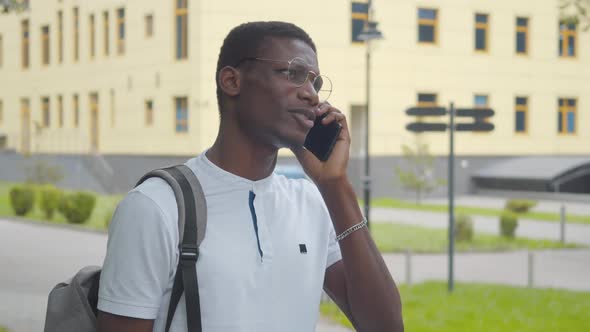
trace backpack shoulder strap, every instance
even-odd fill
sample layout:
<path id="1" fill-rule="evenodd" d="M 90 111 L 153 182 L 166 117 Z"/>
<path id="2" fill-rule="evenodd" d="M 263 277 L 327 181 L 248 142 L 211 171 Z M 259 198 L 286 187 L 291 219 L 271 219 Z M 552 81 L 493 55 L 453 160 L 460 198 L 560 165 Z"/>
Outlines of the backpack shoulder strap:
<path id="1" fill-rule="evenodd" d="M 204 238 L 206 230 L 207 218 L 207 208 L 204 193 L 201 185 L 197 177 L 188 166 L 182 164 L 166 168 L 152 170 L 146 174 L 137 182 L 136 187 L 146 180 L 153 177 L 161 178 L 167 182 L 173 190 L 178 207 L 178 221 L 179 239 L 183 241 L 184 237 L 186 214 L 185 196 L 180 183 L 187 181 L 190 188 L 189 192 L 192 192 L 193 196 L 192 202 L 195 202 L 196 211 L 197 237 L 196 244 L 199 245 Z"/>
<path id="2" fill-rule="evenodd" d="M 198 247 L 204 237 L 206 229 L 206 202 L 202 188 L 196 176 L 186 165 L 178 165 L 172 167 L 154 170 L 146 174 L 139 180 L 137 186 L 152 177 L 158 177 L 163 179 L 173 188 L 178 207 L 178 219 L 179 239 L 183 239 L 179 245 L 180 255 L 172 291 L 165 331 L 168 332 L 177 306 L 183 291 L 185 295 L 188 332 L 201 332 L 201 321 L 196 264 L 199 254 Z"/>

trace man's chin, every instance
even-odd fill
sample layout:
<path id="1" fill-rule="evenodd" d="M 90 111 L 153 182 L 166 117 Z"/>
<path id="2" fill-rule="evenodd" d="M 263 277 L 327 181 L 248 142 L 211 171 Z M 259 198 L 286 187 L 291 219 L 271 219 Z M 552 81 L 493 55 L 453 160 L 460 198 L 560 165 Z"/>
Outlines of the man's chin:
<path id="1" fill-rule="evenodd" d="M 295 149 L 300 149 L 304 144 L 306 137 L 307 133 L 297 133 L 297 135 L 295 135 L 288 137 L 284 138 L 281 143 L 281 148 L 287 148 L 292 150 Z"/>

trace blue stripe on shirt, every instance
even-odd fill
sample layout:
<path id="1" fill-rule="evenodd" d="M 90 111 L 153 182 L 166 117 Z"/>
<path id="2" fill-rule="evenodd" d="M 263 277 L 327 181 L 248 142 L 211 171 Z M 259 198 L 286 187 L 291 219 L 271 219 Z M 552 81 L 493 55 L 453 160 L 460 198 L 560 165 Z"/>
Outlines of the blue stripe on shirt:
<path id="1" fill-rule="evenodd" d="M 263 258 L 263 253 L 261 249 L 259 236 L 258 231 L 257 218 L 254 206 L 255 193 L 251 191 L 249 193 L 249 205 L 251 213 L 254 228 L 256 236 L 258 248 L 261 258 Z"/>

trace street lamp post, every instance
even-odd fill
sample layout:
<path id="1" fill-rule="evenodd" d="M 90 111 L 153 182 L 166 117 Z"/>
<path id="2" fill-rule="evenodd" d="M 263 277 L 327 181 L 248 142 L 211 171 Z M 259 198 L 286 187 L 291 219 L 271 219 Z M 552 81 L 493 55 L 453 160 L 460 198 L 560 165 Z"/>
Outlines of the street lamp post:
<path id="1" fill-rule="evenodd" d="M 369 16 L 364 28 L 357 38 L 360 40 L 365 41 L 366 45 L 366 101 L 365 124 L 365 138 L 364 142 L 365 147 L 364 164 L 363 190 L 364 208 L 364 213 L 367 220 L 367 226 L 369 226 L 371 190 L 370 167 L 369 141 L 370 115 L 370 89 L 371 49 L 371 40 L 383 39 L 382 33 L 377 28 L 378 23 L 374 21 L 370 21 L 370 17 L 372 13 L 371 4 L 371 0 L 368 3 L 368 12 Z"/>

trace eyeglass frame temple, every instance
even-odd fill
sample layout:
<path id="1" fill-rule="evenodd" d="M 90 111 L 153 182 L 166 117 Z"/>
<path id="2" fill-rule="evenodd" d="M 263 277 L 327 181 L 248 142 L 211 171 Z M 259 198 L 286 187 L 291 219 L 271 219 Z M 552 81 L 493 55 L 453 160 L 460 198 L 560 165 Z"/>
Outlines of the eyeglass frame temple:
<path id="1" fill-rule="evenodd" d="M 237 67 L 241 64 L 246 61 L 259 61 L 282 62 L 287 62 L 289 66 L 290 66 L 292 62 L 296 59 L 300 59 L 305 62 L 305 60 L 299 57 L 294 57 L 293 59 L 289 60 L 283 60 L 273 59 L 254 57 L 245 57 L 238 61 L 238 63 L 234 66 L 232 67 Z M 314 76 L 314 78 L 311 82 L 313 86 L 314 85 L 315 81 L 318 77 L 322 77 L 322 81 L 324 77 L 331 81 L 327 76 L 323 75 L 318 75 L 315 71 L 311 70 L 307 71 L 306 79 L 300 84 L 296 84 L 297 88 L 303 86 L 309 79 L 309 75 L 311 72 Z M 315 92 L 319 93 L 320 90 L 321 92 L 321 87 Z M 331 90 L 330 88 L 330 96 L 331 94 L 332 88 Z M 315 86 L 314 89 L 315 91 Z"/>

